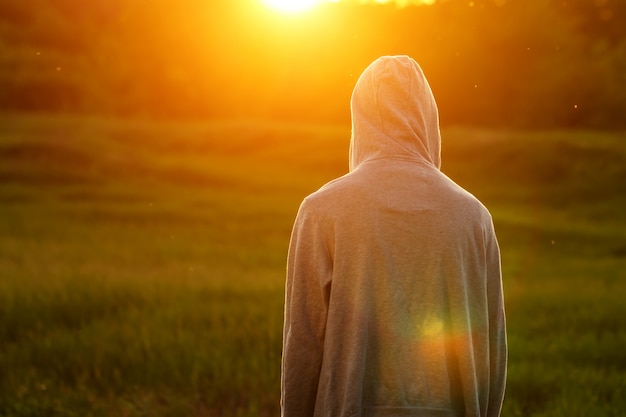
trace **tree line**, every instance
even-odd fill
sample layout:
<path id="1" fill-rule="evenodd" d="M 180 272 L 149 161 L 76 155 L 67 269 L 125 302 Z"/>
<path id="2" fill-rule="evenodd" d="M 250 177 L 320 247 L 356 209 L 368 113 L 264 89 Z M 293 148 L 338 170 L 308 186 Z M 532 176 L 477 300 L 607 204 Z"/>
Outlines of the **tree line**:
<path id="1" fill-rule="evenodd" d="M 626 34 L 622 22 L 626 21 L 626 2 L 619 0 L 437 0 L 433 5 L 399 8 L 390 4 L 361 4 L 356 1 L 325 3 L 303 15 L 287 17 L 268 10 L 257 0 L 233 0 L 226 2 L 199 0 L 28 0 L 3 0 L 0 5 L 0 111 L 63 112 L 158 118 L 229 118 L 246 117 L 315 122 L 344 122 L 349 120 L 349 96 L 357 77 L 369 62 L 382 54 L 409 54 L 420 62 L 436 94 L 443 124 L 496 126 L 626 128 Z"/>

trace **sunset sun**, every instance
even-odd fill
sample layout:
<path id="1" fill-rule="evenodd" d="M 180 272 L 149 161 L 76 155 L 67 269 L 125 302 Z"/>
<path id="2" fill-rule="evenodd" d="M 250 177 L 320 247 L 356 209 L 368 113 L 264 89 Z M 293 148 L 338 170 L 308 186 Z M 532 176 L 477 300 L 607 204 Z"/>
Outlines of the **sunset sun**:
<path id="1" fill-rule="evenodd" d="M 312 8 L 321 2 L 321 0 L 262 0 L 265 5 L 270 8 L 278 12 L 292 14 L 304 12 Z"/>

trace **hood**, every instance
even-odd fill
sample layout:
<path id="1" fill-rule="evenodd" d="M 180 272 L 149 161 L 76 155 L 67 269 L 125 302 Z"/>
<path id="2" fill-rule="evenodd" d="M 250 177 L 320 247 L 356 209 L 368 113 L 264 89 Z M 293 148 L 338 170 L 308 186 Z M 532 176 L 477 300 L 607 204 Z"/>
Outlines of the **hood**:
<path id="1" fill-rule="evenodd" d="M 419 65 L 409 56 L 384 56 L 376 60 L 366 68 L 356 83 L 351 99 L 352 131 L 350 146 L 350 172 L 366 161 L 383 158 L 413 160 L 429 163 L 439 169 L 441 164 L 440 153 L 441 143 L 437 105 L 429 85 Z"/>

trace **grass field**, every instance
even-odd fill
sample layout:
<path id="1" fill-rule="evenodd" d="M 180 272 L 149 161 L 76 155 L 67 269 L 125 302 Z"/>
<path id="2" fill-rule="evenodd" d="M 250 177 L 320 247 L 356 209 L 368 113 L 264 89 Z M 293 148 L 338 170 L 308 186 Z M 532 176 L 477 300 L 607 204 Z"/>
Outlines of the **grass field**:
<path id="1" fill-rule="evenodd" d="M 328 180 L 346 172 L 349 127 L 286 125 L 250 121 L 186 124 L 33 116 L 3 116 L 0 120 L 0 416 L 278 416 L 284 269 L 289 233 L 300 200 Z M 502 250 L 510 347 L 508 387 L 503 416 L 623 416 L 626 406 L 626 134 L 601 132 L 517 132 L 445 128 L 442 170 L 479 197 L 492 210 Z"/>

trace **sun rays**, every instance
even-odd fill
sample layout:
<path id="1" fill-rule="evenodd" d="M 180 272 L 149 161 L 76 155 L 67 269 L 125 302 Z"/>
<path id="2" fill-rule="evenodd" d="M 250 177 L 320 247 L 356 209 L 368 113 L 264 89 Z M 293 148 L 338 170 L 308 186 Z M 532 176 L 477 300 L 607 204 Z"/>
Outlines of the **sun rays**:
<path id="1" fill-rule="evenodd" d="M 437 0 L 261 0 L 262 3 L 269 8 L 280 13 L 287 14 L 300 14 L 308 11 L 323 3 L 349 3 L 351 2 L 364 5 L 369 4 L 377 4 L 381 5 L 388 4 L 393 4 L 400 8 L 415 5 L 433 5 Z"/>

